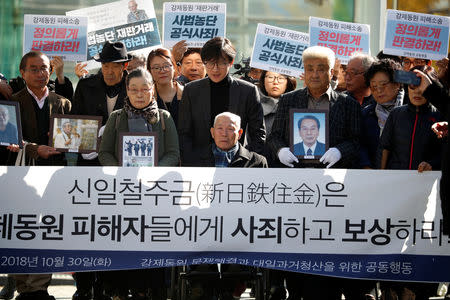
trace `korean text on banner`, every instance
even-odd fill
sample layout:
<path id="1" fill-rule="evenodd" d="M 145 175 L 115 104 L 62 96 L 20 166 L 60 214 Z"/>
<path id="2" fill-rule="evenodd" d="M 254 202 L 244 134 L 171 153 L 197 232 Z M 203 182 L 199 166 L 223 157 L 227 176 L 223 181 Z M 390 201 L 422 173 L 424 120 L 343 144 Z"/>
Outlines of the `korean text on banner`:
<path id="1" fill-rule="evenodd" d="M 290 30 L 264 24 L 258 24 L 256 32 L 250 66 L 261 69 L 291 76 L 299 76 L 303 71 L 302 53 L 309 46 L 309 35 L 305 33 Z"/>
<path id="2" fill-rule="evenodd" d="M 0 189 L 4 200 L 0 209 L 0 273 L 36 273 L 146 268 L 193 264 L 232 263 L 291 271 L 342 277 L 410 281 L 447 281 L 450 264 L 450 250 L 449 237 L 443 234 L 438 193 L 439 172 L 361 170 L 189 168 L 15 167 L 0 167 Z"/>
<path id="3" fill-rule="evenodd" d="M 205 42 L 217 36 L 225 37 L 226 27 L 226 3 L 211 3 L 179 2 L 165 2 L 163 8 L 163 43 L 165 47 L 170 48 L 175 44 L 181 40 L 186 40 L 189 47 L 197 47 L 201 48 Z"/>
<path id="4" fill-rule="evenodd" d="M 108 41 L 112 42 L 121 41 L 126 45 L 128 51 L 132 51 L 136 54 L 142 54 L 147 55 L 151 49 L 161 45 L 156 16 L 154 9 L 153 2 L 149 0 L 136 0 L 136 5 L 131 5 L 128 0 L 123 0 L 109 3 L 66 12 L 67 16 L 88 16 L 87 57 L 88 62 L 87 69 L 99 68 L 101 65 L 93 60 L 93 56 L 101 51 L 105 42 Z"/>
<path id="5" fill-rule="evenodd" d="M 33 51 L 41 51 L 51 58 L 55 56 L 59 56 L 66 61 L 77 61 L 86 59 L 87 48 L 86 44 L 87 34 L 87 18 L 82 16 L 76 17 L 72 17 L 56 15 L 33 15 L 25 14 L 24 19 L 23 54 Z"/>
<path id="6" fill-rule="evenodd" d="M 438 60 L 447 57 L 449 38 L 449 17 L 425 14 L 394 10 L 387 10 L 385 42 L 383 52 L 387 54 L 425 59 Z"/>
<path id="7" fill-rule="evenodd" d="M 351 23 L 313 17 L 310 17 L 309 21 L 310 39 L 310 46 L 318 45 L 331 48 L 335 53 L 337 58 L 341 60 L 341 62 L 346 65 L 352 53 L 356 52 L 369 53 L 370 47 L 370 26 L 366 24 Z"/>

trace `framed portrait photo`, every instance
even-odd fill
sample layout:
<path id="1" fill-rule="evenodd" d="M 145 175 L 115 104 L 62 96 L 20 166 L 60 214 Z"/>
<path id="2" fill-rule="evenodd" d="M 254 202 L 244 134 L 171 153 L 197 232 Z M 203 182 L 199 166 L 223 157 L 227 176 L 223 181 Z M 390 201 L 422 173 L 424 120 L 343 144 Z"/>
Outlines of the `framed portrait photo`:
<path id="1" fill-rule="evenodd" d="M 290 149 L 293 154 L 300 159 L 307 160 L 317 160 L 329 149 L 329 144 L 328 111 L 326 110 L 290 109 Z"/>
<path id="2" fill-rule="evenodd" d="M 23 148 L 22 139 L 23 141 L 20 114 L 19 102 L 10 101 L 0 101 L 0 146 L 19 145 L 20 148 Z"/>
<path id="3" fill-rule="evenodd" d="M 157 166 L 158 153 L 157 136 L 155 132 L 142 133 L 122 132 L 120 134 L 118 154 L 119 154 L 119 165 L 125 167 L 148 167 Z"/>
<path id="4" fill-rule="evenodd" d="M 102 123 L 102 116 L 68 115 L 52 115 L 50 119 L 50 128 L 49 145 L 55 148 L 59 151 L 66 152 L 87 153 L 98 152 L 99 142 L 98 133 Z"/>

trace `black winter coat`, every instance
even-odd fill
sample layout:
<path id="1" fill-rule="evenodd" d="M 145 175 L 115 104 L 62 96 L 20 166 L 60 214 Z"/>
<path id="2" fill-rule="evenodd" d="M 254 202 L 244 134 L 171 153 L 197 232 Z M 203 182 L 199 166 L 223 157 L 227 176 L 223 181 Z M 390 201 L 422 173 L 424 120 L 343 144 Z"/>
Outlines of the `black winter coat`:
<path id="1" fill-rule="evenodd" d="M 420 163 L 424 161 L 429 163 L 434 170 L 440 170 L 441 162 L 442 143 L 438 140 L 431 127 L 434 123 L 440 121 L 440 115 L 432 105 L 428 104 L 417 107 L 410 103 L 396 108 L 390 113 L 380 139 L 380 147 L 390 151 L 389 157 L 386 168 L 389 169 L 404 169 L 417 170 Z"/>

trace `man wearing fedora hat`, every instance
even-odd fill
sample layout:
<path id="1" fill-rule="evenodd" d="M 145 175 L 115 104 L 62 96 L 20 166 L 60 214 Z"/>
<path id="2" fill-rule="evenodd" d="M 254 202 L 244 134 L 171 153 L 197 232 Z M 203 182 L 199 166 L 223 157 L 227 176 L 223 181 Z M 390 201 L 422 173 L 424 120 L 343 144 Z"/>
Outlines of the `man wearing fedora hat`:
<path id="1" fill-rule="evenodd" d="M 126 68 L 132 57 L 127 51 L 126 46 L 121 42 L 111 42 L 107 41 L 104 45 L 101 53 L 94 56 L 95 61 L 101 62 L 101 70 L 96 74 L 89 75 L 80 79 L 76 89 L 73 101 L 72 113 L 78 115 L 89 115 L 102 116 L 102 125 L 104 125 L 112 111 L 122 108 L 126 94 L 126 86 L 125 81 L 127 74 Z M 103 299 L 102 287 L 95 272 L 83 272 L 74 274 L 77 286 L 77 290 L 73 296 L 73 300 L 92 300 L 92 291 L 95 283 L 94 299 Z M 77 165 L 90 166 L 100 166 L 97 157 L 97 153 L 93 153 L 83 154 L 78 157 Z"/>
<path id="2" fill-rule="evenodd" d="M 101 53 L 94 56 L 95 61 L 101 62 L 101 71 L 96 74 L 86 76 L 79 81 L 75 92 L 72 111 L 74 114 L 103 116 L 102 123 L 104 125 L 110 113 L 115 110 L 119 109 L 123 107 L 123 101 L 126 96 L 125 78 L 127 74 L 125 70 L 129 61 L 131 60 L 131 55 L 127 54 L 127 50 L 125 46 L 122 42 L 112 42 L 107 41 L 104 45 Z"/>
<path id="3" fill-rule="evenodd" d="M 72 113 L 78 115 L 89 115 L 102 116 L 102 125 L 105 125 L 108 118 L 112 111 L 122 108 L 126 94 L 126 88 L 125 81 L 127 74 L 126 70 L 128 63 L 132 58 L 132 55 L 128 54 L 126 47 L 122 42 L 112 42 L 107 41 L 104 45 L 101 53 L 94 56 L 95 61 L 101 62 L 101 70 L 96 74 L 89 75 L 80 79 L 76 89 L 73 101 Z M 78 159 L 78 165 L 99 165 L 96 153 L 82 154 L 82 158 Z"/>

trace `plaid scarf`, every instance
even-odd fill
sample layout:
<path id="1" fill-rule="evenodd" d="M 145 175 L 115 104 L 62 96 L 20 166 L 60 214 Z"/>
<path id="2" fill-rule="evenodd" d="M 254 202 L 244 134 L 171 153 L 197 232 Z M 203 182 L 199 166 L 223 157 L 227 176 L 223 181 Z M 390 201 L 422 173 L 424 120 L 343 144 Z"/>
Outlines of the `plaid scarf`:
<path id="1" fill-rule="evenodd" d="M 231 162 L 233 159 L 239 148 L 239 143 L 237 143 L 234 147 L 227 151 L 224 151 L 220 149 L 214 144 L 212 146 L 212 150 L 214 155 L 215 161 L 215 167 L 228 167 Z"/>
<path id="2" fill-rule="evenodd" d="M 123 108 L 128 115 L 138 116 L 146 120 L 149 124 L 153 125 L 157 123 L 158 121 L 158 108 L 157 103 L 155 99 L 152 99 L 152 102 L 146 107 L 142 109 L 137 109 L 132 106 L 128 97 L 127 97 L 124 102 L 124 106 Z"/>

